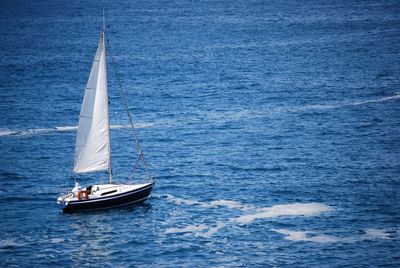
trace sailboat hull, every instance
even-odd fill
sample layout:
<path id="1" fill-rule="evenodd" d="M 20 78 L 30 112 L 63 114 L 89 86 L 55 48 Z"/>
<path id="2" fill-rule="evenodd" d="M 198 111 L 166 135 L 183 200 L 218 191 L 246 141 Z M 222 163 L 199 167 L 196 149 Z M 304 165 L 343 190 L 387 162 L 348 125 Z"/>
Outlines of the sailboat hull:
<path id="1" fill-rule="evenodd" d="M 78 211 L 98 209 L 102 209 L 116 207 L 137 203 L 143 202 L 148 199 L 151 193 L 154 183 L 155 182 L 151 182 L 140 188 L 120 193 L 109 195 L 102 197 L 85 199 L 66 202 L 62 204 L 63 208 L 62 207 L 63 212 L 73 212 Z"/>

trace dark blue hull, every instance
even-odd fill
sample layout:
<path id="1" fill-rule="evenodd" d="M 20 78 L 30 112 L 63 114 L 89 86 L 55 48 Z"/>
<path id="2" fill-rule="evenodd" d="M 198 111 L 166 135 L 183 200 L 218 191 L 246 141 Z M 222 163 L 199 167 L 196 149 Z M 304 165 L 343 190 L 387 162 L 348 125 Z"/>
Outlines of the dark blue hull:
<path id="1" fill-rule="evenodd" d="M 102 209 L 116 207 L 142 202 L 148 199 L 152 190 L 154 183 L 150 184 L 138 189 L 120 194 L 112 196 L 92 199 L 76 201 L 71 201 L 63 208 L 63 212 L 70 212 L 86 210 L 98 209 Z"/>

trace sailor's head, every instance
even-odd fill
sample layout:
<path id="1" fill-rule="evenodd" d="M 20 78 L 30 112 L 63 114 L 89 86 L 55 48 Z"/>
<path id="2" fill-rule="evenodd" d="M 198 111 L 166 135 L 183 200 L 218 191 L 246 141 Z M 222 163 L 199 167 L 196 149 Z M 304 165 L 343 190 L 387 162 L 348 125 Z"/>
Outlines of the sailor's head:
<path id="1" fill-rule="evenodd" d="M 75 182 L 75 187 L 79 187 L 80 186 L 78 182 Z"/>

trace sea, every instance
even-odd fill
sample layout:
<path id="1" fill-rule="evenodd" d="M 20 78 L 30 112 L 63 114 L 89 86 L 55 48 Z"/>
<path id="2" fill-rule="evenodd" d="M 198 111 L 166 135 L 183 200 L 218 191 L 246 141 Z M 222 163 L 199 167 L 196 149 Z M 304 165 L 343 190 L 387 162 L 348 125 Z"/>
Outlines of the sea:
<path id="1" fill-rule="evenodd" d="M 264 0 L 184 0 L 46 1 L 1 0 L 0 8 L 0 267 L 400 267 L 400 5 L 398 1 L 352 0 L 302 1 Z M 72 188 L 76 179 L 82 185 L 107 182 L 107 173 L 73 174 L 75 141 L 81 103 L 103 22 L 103 9 L 105 18 L 108 56 L 113 55 L 116 65 L 108 58 L 108 83 L 111 130 L 111 160 L 116 184 L 143 180 L 143 174 L 120 94 L 118 76 L 124 85 L 126 98 L 155 184 L 151 197 L 142 204 L 112 209 L 66 214 L 59 209 L 55 201 L 62 191 Z"/>

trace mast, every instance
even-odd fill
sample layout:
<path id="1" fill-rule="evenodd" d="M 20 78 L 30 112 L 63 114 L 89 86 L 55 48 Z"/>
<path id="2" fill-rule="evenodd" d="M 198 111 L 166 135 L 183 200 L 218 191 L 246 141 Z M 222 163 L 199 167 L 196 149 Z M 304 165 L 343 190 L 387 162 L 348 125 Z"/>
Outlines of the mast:
<path id="1" fill-rule="evenodd" d="M 106 64 L 106 45 L 105 38 L 106 38 L 105 34 L 106 30 L 105 21 L 104 8 L 103 11 L 103 17 L 102 34 L 103 38 L 104 54 L 104 58 L 105 66 Z M 109 181 L 110 185 L 112 182 L 112 174 L 111 157 L 111 148 L 110 137 L 109 135 L 109 140 L 110 146 L 108 146 L 109 156 L 109 163 L 108 167 Z M 109 117 L 107 118 L 108 124 L 108 129 L 110 129 L 110 126 Z M 105 67 L 106 70 L 106 66 Z"/>

